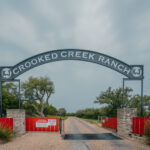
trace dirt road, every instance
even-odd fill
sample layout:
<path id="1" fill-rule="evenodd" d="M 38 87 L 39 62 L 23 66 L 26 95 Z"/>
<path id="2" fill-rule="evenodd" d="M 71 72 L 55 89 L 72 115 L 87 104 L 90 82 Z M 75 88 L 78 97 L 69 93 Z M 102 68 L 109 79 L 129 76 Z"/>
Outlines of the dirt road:
<path id="1" fill-rule="evenodd" d="M 96 125 L 88 123 L 80 119 L 74 117 L 70 117 L 70 118 L 66 120 L 65 125 L 66 125 L 65 128 L 66 133 L 64 137 L 65 140 L 70 141 L 69 143 L 70 147 L 71 150 L 150 150 L 150 147 L 143 144 L 139 143 L 136 141 L 131 141 L 124 139 L 124 140 L 120 138 L 115 136 L 109 131 L 105 129 L 97 127 Z"/>
<path id="2" fill-rule="evenodd" d="M 124 140 L 120 138 L 115 136 L 109 131 L 102 128 L 100 128 L 93 124 L 88 123 L 80 119 L 73 117 L 69 117 L 65 122 L 65 130 L 64 139 L 61 137 L 59 133 L 41 132 L 29 132 L 24 135 L 20 137 L 14 138 L 11 142 L 4 144 L 0 144 L 0 150 L 150 150 L 150 147 L 147 146 L 143 144 L 139 143 L 135 141 Z"/>

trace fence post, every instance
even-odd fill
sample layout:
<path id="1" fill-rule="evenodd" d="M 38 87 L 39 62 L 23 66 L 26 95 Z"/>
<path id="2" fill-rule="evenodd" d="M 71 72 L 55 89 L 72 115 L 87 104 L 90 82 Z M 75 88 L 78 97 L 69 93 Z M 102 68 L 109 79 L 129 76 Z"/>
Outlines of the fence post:
<path id="1" fill-rule="evenodd" d="M 59 129 L 61 135 L 62 127 L 62 120 L 63 119 L 59 118 Z"/>

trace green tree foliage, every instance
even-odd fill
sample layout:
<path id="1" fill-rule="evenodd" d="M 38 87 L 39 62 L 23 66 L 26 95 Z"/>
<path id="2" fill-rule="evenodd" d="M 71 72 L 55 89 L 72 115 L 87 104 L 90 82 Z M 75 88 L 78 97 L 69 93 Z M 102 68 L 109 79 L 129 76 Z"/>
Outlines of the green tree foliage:
<path id="1" fill-rule="evenodd" d="M 27 104 L 31 106 L 35 109 L 36 113 L 40 115 L 42 117 L 44 117 L 45 116 L 43 112 L 44 112 L 44 109 L 48 106 L 50 97 L 54 92 L 54 85 L 52 81 L 47 77 L 42 77 L 38 78 L 34 77 L 30 77 L 28 80 L 22 83 L 22 87 L 25 100 L 29 101 L 28 102 Z"/>
<path id="2" fill-rule="evenodd" d="M 58 115 L 65 116 L 66 114 L 66 109 L 64 108 L 60 108 L 58 111 Z"/>
<path id="3" fill-rule="evenodd" d="M 116 116 L 117 114 L 117 110 L 118 108 L 122 108 L 124 104 L 125 107 L 129 107 L 129 100 L 131 97 L 131 92 L 134 91 L 130 88 L 125 88 L 124 93 L 124 102 L 123 104 L 122 97 L 122 89 L 120 88 L 114 90 L 110 87 L 105 91 L 107 92 L 102 92 L 96 99 L 95 103 L 98 103 L 102 105 L 105 105 L 105 110 L 107 115 L 110 116 Z"/>
<path id="4" fill-rule="evenodd" d="M 150 121 L 147 121 L 144 128 L 144 134 L 147 140 L 148 144 L 150 144 Z"/>
<path id="5" fill-rule="evenodd" d="M 76 112 L 76 116 L 81 118 L 90 119 L 98 119 L 98 116 L 103 116 L 104 115 L 101 109 L 88 108 L 86 109 L 79 110 Z"/>
<path id="6" fill-rule="evenodd" d="M 17 86 L 15 84 L 11 83 L 5 83 L 7 84 L 3 84 L 2 87 L 2 99 L 3 99 L 2 103 L 3 111 L 2 109 L 3 114 L 6 114 L 6 109 L 15 109 L 19 107 L 18 97 Z"/>
<path id="7" fill-rule="evenodd" d="M 122 100 L 122 88 L 114 89 L 113 89 L 109 87 L 106 91 L 101 93 L 96 99 L 95 103 L 98 103 L 103 106 L 102 107 L 101 110 L 103 110 L 105 116 L 113 117 L 117 116 L 117 110 L 118 108 L 122 108 L 124 106 L 126 108 L 137 108 L 138 110 L 138 115 L 140 115 L 141 109 L 141 97 L 138 95 L 132 95 L 133 90 L 130 88 L 125 88 L 124 93 L 124 103 Z M 149 115 L 150 113 L 150 96 L 145 95 L 143 98 L 144 108 L 144 115 Z"/>
<path id="8" fill-rule="evenodd" d="M 141 110 L 141 96 L 139 95 L 134 95 L 130 100 L 130 107 L 133 108 L 137 108 L 138 112 L 138 116 L 140 116 Z M 150 96 L 144 95 L 143 100 L 143 104 L 144 108 L 143 113 L 144 111 L 144 116 L 150 116 Z"/>
<path id="9" fill-rule="evenodd" d="M 37 106 L 37 105 L 41 105 L 36 102 L 28 101 L 30 102 L 25 101 L 24 103 L 23 101 L 22 108 L 25 109 L 26 113 L 26 114 L 28 117 L 37 116 L 38 115 L 35 109 L 33 109 L 35 108 L 31 106 L 33 105 L 29 105 L 32 103 Z"/>
<path id="10" fill-rule="evenodd" d="M 57 110 L 54 106 L 50 105 L 49 105 L 44 109 L 44 113 L 46 116 L 51 115 L 57 115 L 58 111 Z"/>

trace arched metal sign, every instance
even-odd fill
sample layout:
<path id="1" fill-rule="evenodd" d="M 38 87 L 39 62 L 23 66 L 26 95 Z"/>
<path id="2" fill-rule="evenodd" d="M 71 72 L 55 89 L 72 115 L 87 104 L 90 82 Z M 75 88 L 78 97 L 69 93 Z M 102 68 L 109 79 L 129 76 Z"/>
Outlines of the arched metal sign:
<path id="1" fill-rule="evenodd" d="M 130 65 L 123 62 L 117 59 L 107 55 L 92 51 L 77 49 L 60 49 L 62 50 L 58 50 L 50 51 L 36 55 L 25 60 L 13 66 L 10 66 L 0 67 L 0 80 L 6 81 L 15 79 L 17 77 L 27 71 L 35 67 L 39 66 L 43 64 L 49 63 L 57 61 L 68 60 L 74 60 L 85 61 L 102 65 L 118 72 L 126 76 L 127 78 L 132 79 L 143 79 L 143 66 L 141 65 Z"/>
<path id="2" fill-rule="evenodd" d="M 144 72 L 143 74 L 143 65 L 130 65 L 110 56 L 100 53 L 92 51 L 87 50 L 75 49 L 61 49 L 59 50 L 50 51 L 43 53 L 39 54 L 29 58 L 13 66 L 1 66 L 0 69 L 0 115 L 2 118 L 2 82 L 12 81 L 19 82 L 19 92 L 20 90 L 20 80 L 16 80 L 15 78 L 16 78 L 20 75 L 33 68 L 44 64 L 53 62 L 57 61 L 68 60 L 76 60 L 89 62 L 98 64 L 109 68 L 120 73 L 127 77 L 126 79 L 131 80 L 141 80 L 141 117 L 143 113 L 143 87 Z M 123 92 L 124 90 L 124 79 L 123 81 Z M 20 107 L 20 99 L 19 101 L 19 109 Z M 124 91 L 123 94 L 124 96 Z"/>

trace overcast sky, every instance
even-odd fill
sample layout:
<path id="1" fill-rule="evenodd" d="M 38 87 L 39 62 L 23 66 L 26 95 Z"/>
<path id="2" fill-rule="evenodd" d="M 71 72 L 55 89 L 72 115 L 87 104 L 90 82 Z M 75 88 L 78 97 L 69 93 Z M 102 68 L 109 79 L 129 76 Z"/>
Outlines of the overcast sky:
<path id="1" fill-rule="evenodd" d="M 76 48 L 92 50 L 112 56 L 121 60 L 129 64 L 143 64 L 145 72 L 144 73 L 144 94 L 150 95 L 150 66 L 149 68 L 150 60 L 150 0 L 102 0 L 23 0 L 0 0 L 0 66 L 14 65 L 23 60 L 39 53 L 62 48 Z M 110 86 L 114 88 L 118 88 L 122 86 L 122 79 L 124 76 L 112 70 L 102 66 L 86 62 L 74 61 L 61 61 L 43 65 L 29 71 L 18 77 L 22 80 L 26 80 L 29 76 L 33 76 L 37 77 L 42 76 L 49 76 L 55 85 L 55 94 L 51 97 L 50 101 L 56 108 L 65 107 L 68 112 L 73 112 L 79 109 L 90 107 L 101 107 L 97 104 L 93 104 L 93 102 L 99 94 Z M 140 82 L 131 81 L 126 83 L 126 86 L 133 88 L 135 93 L 140 94 Z"/>

